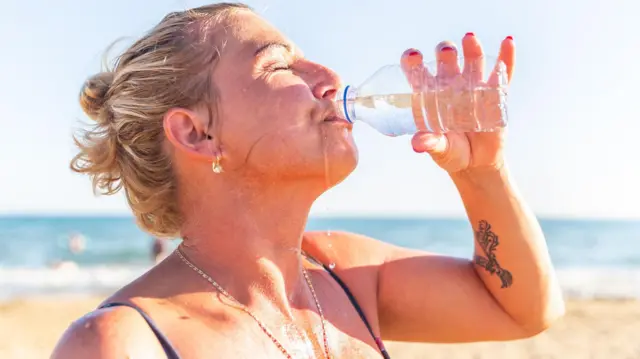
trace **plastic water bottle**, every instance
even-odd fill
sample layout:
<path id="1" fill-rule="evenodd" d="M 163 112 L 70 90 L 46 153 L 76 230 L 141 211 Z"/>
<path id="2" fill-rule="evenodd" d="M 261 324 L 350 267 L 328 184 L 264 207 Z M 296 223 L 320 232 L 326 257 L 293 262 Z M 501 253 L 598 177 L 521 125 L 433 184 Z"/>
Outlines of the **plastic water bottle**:
<path id="1" fill-rule="evenodd" d="M 434 133 L 459 132 L 490 132 L 506 126 L 508 118 L 507 111 L 507 97 L 508 77 L 505 63 L 485 57 L 477 60 L 482 62 L 468 65 L 478 71 L 452 76 L 437 76 L 438 63 L 434 62 L 424 64 L 424 68 L 417 69 L 407 76 L 400 65 L 390 65 L 382 67 L 358 87 L 348 86 L 338 92 L 335 103 L 338 113 L 352 123 L 359 121 L 366 123 L 381 133 L 390 136 L 411 135 L 420 130 Z M 464 69 L 463 61 L 460 57 L 459 62 L 460 69 Z"/>

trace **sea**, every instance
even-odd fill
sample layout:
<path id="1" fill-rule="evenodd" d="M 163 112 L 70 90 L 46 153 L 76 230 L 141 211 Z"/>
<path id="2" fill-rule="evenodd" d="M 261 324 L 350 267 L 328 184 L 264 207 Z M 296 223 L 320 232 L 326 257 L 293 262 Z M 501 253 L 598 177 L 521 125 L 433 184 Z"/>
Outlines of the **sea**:
<path id="1" fill-rule="evenodd" d="M 105 295 L 128 283 L 149 269 L 153 264 L 151 253 L 152 238 L 138 228 L 131 217 L 13 217 L 0 217 L 0 299 L 38 295 L 67 294 Z M 540 219 L 555 269 L 566 296 L 570 298 L 613 299 L 640 298 L 640 221 Z M 420 249 L 458 257 L 471 258 L 473 249 L 473 233 L 470 224 L 464 219 L 418 218 L 365 218 L 351 217 L 337 218 L 319 217 L 309 219 L 308 230 L 345 230 L 363 234 L 405 247 Z M 80 253 L 72 253 L 68 244 L 72 236 L 82 236 L 86 248 Z M 171 242 L 170 248 L 178 243 Z"/>

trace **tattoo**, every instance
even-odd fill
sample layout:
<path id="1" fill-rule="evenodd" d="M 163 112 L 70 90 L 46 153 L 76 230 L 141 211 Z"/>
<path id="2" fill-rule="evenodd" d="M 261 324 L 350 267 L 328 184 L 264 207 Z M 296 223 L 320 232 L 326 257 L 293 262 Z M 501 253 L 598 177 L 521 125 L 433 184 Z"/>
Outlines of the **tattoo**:
<path id="1" fill-rule="evenodd" d="M 499 244 L 499 240 L 497 235 L 491 231 L 491 226 L 486 220 L 481 220 L 479 223 L 478 230 L 475 232 L 476 240 L 484 253 L 485 257 L 478 255 L 475 256 L 475 263 L 481 267 L 482 267 L 492 275 L 497 275 L 500 279 L 502 283 L 501 288 L 507 288 L 511 286 L 513 282 L 512 274 L 507 270 L 501 267 L 496 258 L 495 252 L 496 248 Z"/>

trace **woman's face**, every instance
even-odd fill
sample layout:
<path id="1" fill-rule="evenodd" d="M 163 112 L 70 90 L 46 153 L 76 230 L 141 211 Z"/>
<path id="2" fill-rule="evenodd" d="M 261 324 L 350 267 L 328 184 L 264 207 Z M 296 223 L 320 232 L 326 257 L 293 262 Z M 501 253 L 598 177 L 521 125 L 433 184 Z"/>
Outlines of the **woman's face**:
<path id="1" fill-rule="evenodd" d="M 268 23 L 250 11 L 241 11 L 231 18 L 225 30 L 219 30 L 215 38 L 222 41 L 220 60 L 214 69 L 213 78 L 218 95 L 218 116 L 216 128 L 211 132 L 219 137 L 225 171 L 241 171 L 252 176 L 283 180 L 311 180 L 328 187 L 336 184 L 345 178 L 357 165 L 357 151 L 351 133 L 351 125 L 345 120 L 336 118 L 333 101 L 340 85 L 338 76 L 327 68 L 305 59 L 299 49 Z"/>

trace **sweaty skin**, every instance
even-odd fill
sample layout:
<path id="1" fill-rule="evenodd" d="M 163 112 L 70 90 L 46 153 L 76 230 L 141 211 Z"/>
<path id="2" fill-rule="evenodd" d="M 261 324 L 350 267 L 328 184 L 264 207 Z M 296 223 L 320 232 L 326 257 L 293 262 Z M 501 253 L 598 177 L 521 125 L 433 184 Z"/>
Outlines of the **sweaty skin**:
<path id="1" fill-rule="evenodd" d="M 377 336 L 387 340 L 422 342 L 458 342 L 511 340 L 530 337 L 544 330 L 563 313 L 563 303 L 539 224 L 520 196 L 503 157 L 504 132 L 436 135 L 419 132 L 412 141 L 414 151 L 428 154 L 450 176 L 460 195 L 475 233 L 469 233 L 469 245 L 474 244 L 478 260 L 459 259 L 400 247 L 350 232 L 304 232 L 310 208 L 319 195 L 340 182 L 356 167 L 358 155 L 348 122 L 332 120 L 332 100 L 340 84 L 336 73 L 303 57 L 302 52 L 280 32 L 251 11 L 239 11 L 223 24 L 226 30 L 211 45 L 224 44 L 219 61 L 211 75 L 219 93 L 219 125 L 211 126 L 206 109 L 171 109 L 163 119 L 179 189 L 180 207 L 185 219 L 182 230 L 185 240 L 181 247 L 187 257 L 263 321 L 287 350 L 296 354 L 310 345 L 318 358 L 324 357 L 319 314 L 299 268 L 307 268 L 327 321 L 327 334 L 332 358 L 381 358 L 379 349 L 341 287 L 322 268 L 302 258 L 301 248 L 323 264 L 335 263 L 335 272 L 349 286 Z M 284 358 L 281 352 L 250 316 L 220 296 L 213 286 L 192 270 L 174 253 L 104 301 L 134 303 L 148 313 L 183 358 Z M 51 358 L 165 358 L 164 350 L 141 316 L 131 308 L 117 307 L 93 311 L 72 324 L 60 340 Z M 462 40 L 462 50 L 467 59 L 483 53 L 477 37 L 467 34 Z M 514 63 L 514 42 L 509 37 L 503 41 L 499 55 L 512 73 Z M 446 63 L 454 60 L 456 48 L 438 47 L 435 55 Z M 212 174 L 211 166 L 218 154 L 224 173 Z M 463 70 L 449 66 L 445 72 L 450 77 Z M 501 280 L 507 270 L 511 280 Z M 299 331 L 308 341 L 291 333 Z M 409 49 L 402 57 L 412 56 Z"/>

